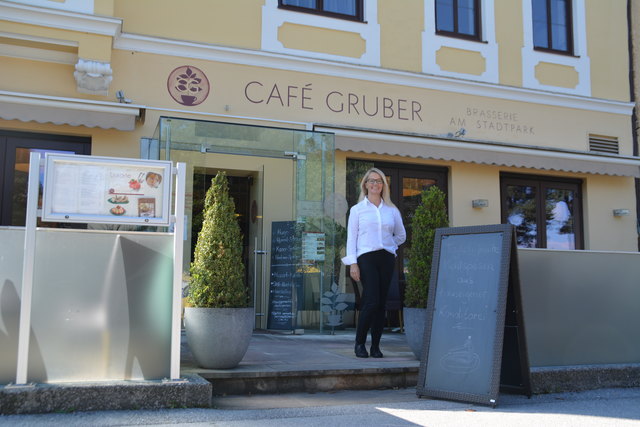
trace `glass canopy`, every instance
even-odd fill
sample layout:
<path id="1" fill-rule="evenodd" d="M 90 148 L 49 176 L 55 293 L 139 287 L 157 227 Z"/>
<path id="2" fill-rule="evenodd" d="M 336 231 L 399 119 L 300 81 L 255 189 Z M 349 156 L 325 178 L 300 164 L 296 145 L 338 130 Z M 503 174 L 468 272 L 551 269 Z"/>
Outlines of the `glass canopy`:
<path id="1" fill-rule="evenodd" d="M 326 330 L 340 325 L 344 307 L 333 283 L 338 283 L 339 256 L 346 239 L 346 230 L 336 220 L 334 212 L 334 134 L 328 133 L 165 117 L 161 117 L 153 142 L 158 147 L 148 156 L 187 163 L 187 240 L 185 248 L 193 248 L 200 227 L 204 195 L 212 177 L 220 171 L 225 171 L 230 181 L 231 192 L 236 205 L 236 212 L 244 238 L 244 259 L 247 287 L 256 310 L 256 328 L 289 330 L 304 329 Z M 186 283 L 193 251 L 185 250 L 184 269 Z"/>

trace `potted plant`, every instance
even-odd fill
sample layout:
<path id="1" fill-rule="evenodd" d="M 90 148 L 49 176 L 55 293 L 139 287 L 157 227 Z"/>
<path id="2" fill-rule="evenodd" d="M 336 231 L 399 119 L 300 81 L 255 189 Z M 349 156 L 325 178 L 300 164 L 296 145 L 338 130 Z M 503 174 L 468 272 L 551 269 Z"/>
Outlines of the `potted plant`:
<path id="1" fill-rule="evenodd" d="M 189 286 L 188 307 L 185 308 L 185 326 L 187 342 L 197 363 L 203 368 L 218 369 L 228 369 L 238 365 L 246 353 L 253 330 L 254 320 L 254 308 L 249 306 L 249 299 L 244 280 L 244 267 L 242 259 L 242 236 L 236 219 L 234 202 L 229 194 L 226 173 L 220 172 L 212 180 L 212 184 L 206 195 L 202 228 L 198 235 L 194 257 L 190 270 L 191 278 Z"/>
<path id="2" fill-rule="evenodd" d="M 434 185 L 422 192 L 420 205 L 416 209 L 411 222 L 412 235 L 411 246 L 408 250 L 407 280 L 405 290 L 403 314 L 406 340 L 409 346 L 417 358 L 421 358 L 422 344 L 426 319 L 426 307 L 434 245 L 435 229 L 448 226 L 449 222 L 445 202 L 445 194 L 436 186 Z"/>

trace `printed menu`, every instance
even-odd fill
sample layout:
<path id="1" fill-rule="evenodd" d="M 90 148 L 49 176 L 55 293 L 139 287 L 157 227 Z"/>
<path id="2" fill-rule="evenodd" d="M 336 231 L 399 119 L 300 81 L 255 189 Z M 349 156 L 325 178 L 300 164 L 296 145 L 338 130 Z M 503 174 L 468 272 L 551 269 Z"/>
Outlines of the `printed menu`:
<path id="1" fill-rule="evenodd" d="M 47 172 L 45 183 L 51 187 L 45 194 L 45 199 L 50 198 L 49 208 L 45 213 L 57 218 L 76 219 L 78 215 L 90 220 L 96 216 L 106 218 L 108 222 L 121 222 L 117 219 L 127 220 L 138 219 L 133 222 L 144 222 L 154 218 L 158 219 L 162 217 L 166 194 L 165 181 L 170 178 L 165 176 L 170 170 L 170 166 L 130 162 L 115 162 L 83 161 L 64 159 L 55 159 L 51 164 L 51 172 Z"/>

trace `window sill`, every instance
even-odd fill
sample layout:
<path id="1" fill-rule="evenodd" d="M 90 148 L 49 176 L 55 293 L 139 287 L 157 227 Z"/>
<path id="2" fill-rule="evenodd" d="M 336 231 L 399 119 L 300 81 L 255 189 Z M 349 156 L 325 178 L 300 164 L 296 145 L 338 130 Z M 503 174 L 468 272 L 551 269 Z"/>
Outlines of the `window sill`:
<path id="1" fill-rule="evenodd" d="M 538 47 L 534 47 L 534 51 L 552 54 L 554 54 L 567 57 L 576 58 L 580 58 L 580 56 L 578 56 L 569 51 L 565 51 L 546 48 Z"/>
<path id="2" fill-rule="evenodd" d="M 320 16 L 337 19 L 366 24 L 367 22 L 362 18 L 364 17 L 356 16 L 346 15 L 304 8 L 300 7 L 279 5 L 278 9 Z"/>
<path id="3" fill-rule="evenodd" d="M 484 41 L 479 38 L 475 36 L 467 35 L 458 33 L 442 31 L 436 31 L 435 33 L 437 36 L 453 38 L 468 41 L 487 44 L 489 42 L 485 41 Z"/>

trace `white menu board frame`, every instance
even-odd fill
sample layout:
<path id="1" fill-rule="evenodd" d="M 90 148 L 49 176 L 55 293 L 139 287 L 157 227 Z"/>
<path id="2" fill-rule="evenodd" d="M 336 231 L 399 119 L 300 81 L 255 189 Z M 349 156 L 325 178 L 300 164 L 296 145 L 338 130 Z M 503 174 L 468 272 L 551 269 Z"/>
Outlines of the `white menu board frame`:
<path id="1" fill-rule="evenodd" d="M 134 159 L 52 153 L 45 153 L 45 160 L 42 209 L 42 221 L 60 222 L 169 226 L 172 182 L 172 163 L 169 161 Z"/>

